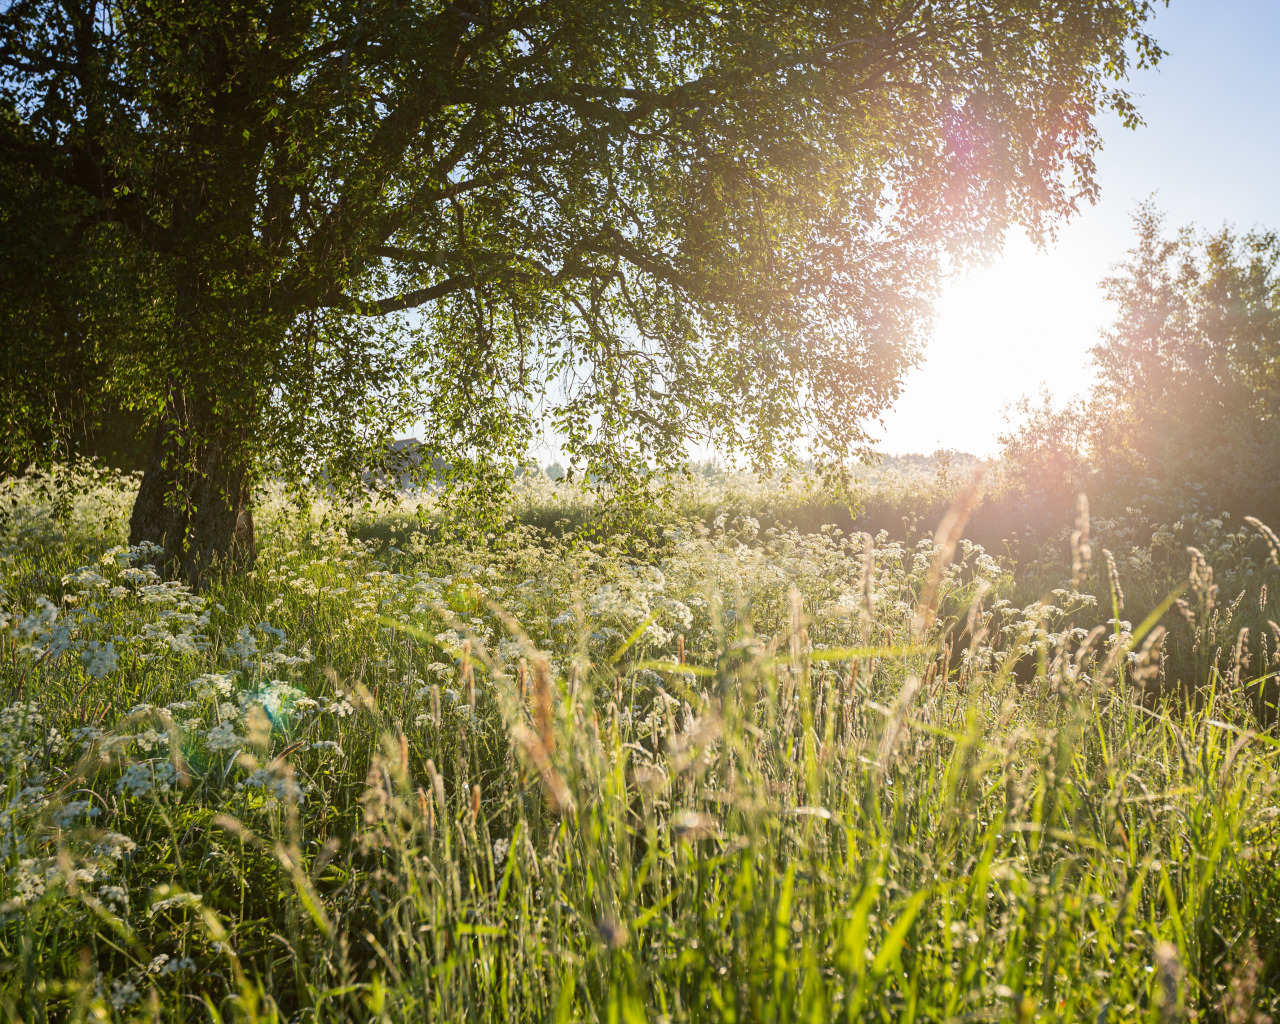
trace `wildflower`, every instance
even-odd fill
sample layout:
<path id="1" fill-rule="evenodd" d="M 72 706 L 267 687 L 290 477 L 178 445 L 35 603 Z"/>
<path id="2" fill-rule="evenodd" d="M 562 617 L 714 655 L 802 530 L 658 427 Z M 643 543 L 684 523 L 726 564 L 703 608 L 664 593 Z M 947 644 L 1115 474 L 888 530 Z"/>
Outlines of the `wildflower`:
<path id="1" fill-rule="evenodd" d="M 98 898 L 107 908 L 121 915 L 127 912 L 129 901 L 128 892 L 124 887 L 117 885 L 103 885 L 98 888 Z"/>
<path id="2" fill-rule="evenodd" d="M 198 655 L 201 651 L 202 645 L 197 637 L 187 632 L 170 635 L 168 639 L 169 648 L 174 654 L 192 656 Z"/>
<path id="3" fill-rule="evenodd" d="M 190 683 L 200 697 L 230 696 L 234 687 L 234 675 L 230 673 L 211 673 L 198 676 Z"/>
<path id="4" fill-rule="evenodd" d="M 160 746 L 167 746 L 169 742 L 169 735 L 153 730 L 147 731 L 134 735 L 133 739 L 140 749 L 148 753 Z"/>
<path id="5" fill-rule="evenodd" d="M 291 773 L 283 774 L 267 769 L 256 769 L 244 780 L 236 785 L 238 790 L 257 788 L 263 790 L 272 798 L 300 804 L 305 801 L 305 788 L 292 777 Z"/>
<path id="6" fill-rule="evenodd" d="M 141 998 L 141 994 L 133 981 L 126 979 L 117 979 L 113 984 L 110 999 L 112 1006 L 118 1011 L 122 1011 L 138 1002 Z"/>
<path id="7" fill-rule="evenodd" d="M 251 694 L 245 702 L 246 706 L 252 702 L 258 703 L 273 721 L 277 721 L 284 715 L 291 711 L 297 700 L 304 696 L 301 690 L 279 681 L 269 681 L 262 686 L 256 694 Z"/>
<path id="8" fill-rule="evenodd" d="M 356 709 L 345 696 L 341 699 L 330 703 L 326 710 L 339 718 L 344 718 L 354 714 Z"/>
<path id="9" fill-rule="evenodd" d="M 154 570 L 147 567 L 140 568 L 130 567 L 122 571 L 121 578 L 128 583 L 132 583 L 142 587 L 155 583 L 159 579 Z"/>
<path id="10" fill-rule="evenodd" d="M 154 916 L 164 911 L 176 908 L 189 906 L 196 907 L 201 906 L 202 898 L 199 894 L 184 892 L 177 892 L 174 896 L 164 896 L 160 899 L 152 903 L 148 909 L 148 914 Z M 156 892 L 164 893 L 169 891 L 168 886 L 161 886 Z"/>
<path id="11" fill-rule="evenodd" d="M 160 975 L 171 975 L 179 973 L 190 973 L 196 971 L 196 963 L 189 957 L 176 958 L 170 958 L 160 971 Z"/>
<path id="12" fill-rule="evenodd" d="M 462 638 L 456 629 L 450 629 L 435 635 L 434 639 L 437 644 L 443 647 L 453 649 L 460 649 L 462 644 Z"/>
<path id="13" fill-rule="evenodd" d="M 65 830 L 77 823 L 81 819 L 91 819 L 101 814 L 101 808 L 95 807 L 87 800 L 67 802 L 52 813 L 54 827 Z"/>
<path id="14" fill-rule="evenodd" d="M 14 899 L 20 906 L 37 899 L 46 892 L 47 883 L 57 877 L 59 869 L 56 863 L 29 858 L 23 858 L 19 863 L 16 875 L 15 894 Z"/>
<path id="15" fill-rule="evenodd" d="M 207 748 L 211 751 L 223 751 L 240 749 L 244 744 L 244 738 L 237 734 L 231 721 L 225 721 L 204 732 L 203 737 Z"/>
<path id="16" fill-rule="evenodd" d="M 107 832 L 95 845 L 92 850 L 93 855 L 119 861 L 136 850 L 136 843 L 130 838 L 119 833 Z"/>
<path id="17" fill-rule="evenodd" d="M 115 791 L 121 795 L 126 789 L 132 797 L 138 797 L 158 793 L 166 794 L 171 792 L 177 781 L 177 771 L 168 760 L 147 760 L 129 766 L 115 785 Z"/>
<path id="18" fill-rule="evenodd" d="M 509 839 L 505 838 L 500 838 L 494 841 L 492 849 L 493 859 L 495 869 L 501 869 L 509 852 L 511 844 Z"/>

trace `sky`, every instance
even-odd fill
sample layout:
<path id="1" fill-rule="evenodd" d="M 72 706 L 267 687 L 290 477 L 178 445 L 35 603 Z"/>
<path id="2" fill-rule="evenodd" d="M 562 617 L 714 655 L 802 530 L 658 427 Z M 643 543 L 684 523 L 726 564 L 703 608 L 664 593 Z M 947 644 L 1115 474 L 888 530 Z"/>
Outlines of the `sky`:
<path id="1" fill-rule="evenodd" d="M 884 419 L 879 450 L 892 454 L 953 449 L 983 456 L 996 454 L 999 434 L 1011 428 L 1014 402 L 1045 388 L 1060 402 L 1086 391 L 1092 379 L 1089 351 L 1111 316 L 1098 284 L 1132 243 L 1131 216 L 1137 205 L 1151 196 L 1166 213 L 1169 229 L 1193 222 L 1203 228 L 1280 226 L 1280 0 L 1174 0 L 1154 18 L 1150 30 L 1167 54 L 1155 69 L 1135 73 L 1129 84 L 1147 125 L 1131 133 L 1109 115 L 1101 124 L 1104 148 L 1096 163 L 1101 199 L 1064 225 L 1048 248 L 1037 250 L 1020 232 L 1009 235 L 1001 256 L 946 283 L 937 305 L 935 328 L 922 365 L 908 376 L 900 399 Z"/>

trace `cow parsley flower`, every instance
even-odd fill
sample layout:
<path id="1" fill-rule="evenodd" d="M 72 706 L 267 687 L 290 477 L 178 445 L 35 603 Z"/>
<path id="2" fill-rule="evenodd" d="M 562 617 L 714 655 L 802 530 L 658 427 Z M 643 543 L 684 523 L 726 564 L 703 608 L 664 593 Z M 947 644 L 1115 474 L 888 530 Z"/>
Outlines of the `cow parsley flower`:
<path id="1" fill-rule="evenodd" d="M 98 898 L 107 908 L 119 915 L 126 913 L 129 905 L 128 891 L 125 887 L 117 885 L 103 885 L 98 888 Z"/>
<path id="2" fill-rule="evenodd" d="M 203 737 L 207 748 L 211 751 L 219 751 L 236 750 L 242 748 L 244 744 L 244 738 L 237 734 L 232 722 L 225 721 L 205 732 Z"/>
<path id="3" fill-rule="evenodd" d="M 237 784 L 237 789 L 261 789 L 274 799 L 302 804 L 305 800 L 306 788 L 295 780 L 291 775 L 283 774 L 264 768 L 254 770 L 246 779 Z"/>
<path id="4" fill-rule="evenodd" d="M 234 688 L 234 675 L 230 673 L 207 673 L 196 677 L 190 684 L 197 694 L 202 697 L 230 696 Z"/>
<path id="5" fill-rule="evenodd" d="M 91 801 L 85 800 L 67 802 L 55 810 L 52 815 L 53 824 L 58 828 L 65 830 L 73 826 L 83 819 L 91 819 L 101 814 L 101 808 L 94 807 Z"/>
<path id="6" fill-rule="evenodd" d="M 177 771 L 169 761 L 154 759 L 136 763 L 128 766 L 116 784 L 115 790 L 119 795 L 127 791 L 134 798 L 158 793 L 165 794 L 170 793 L 177 782 Z"/>
<path id="7" fill-rule="evenodd" d="M 495 869 L 501 869 L 507 857 L 511 844 L 509 839 L 504 838 L 500 838 L 494 841 L 492 850 Z"/>
<path id="8" fill-rule="evenodd" d="M 137 844 L 130 837 L 114 832 L 107 832 L 94 846 L 92 852 L 95 856 L 104 857 L 114 860 L 119 861 L 135 851 Z"/>
<path id="9" fill-rule="evenodd" d="M 117 1011 L 122 1011 L 138 1002 L 142 997 L 135 983 L 128 979 L 118 979 L 113 982 L 110 1002 Z"/>

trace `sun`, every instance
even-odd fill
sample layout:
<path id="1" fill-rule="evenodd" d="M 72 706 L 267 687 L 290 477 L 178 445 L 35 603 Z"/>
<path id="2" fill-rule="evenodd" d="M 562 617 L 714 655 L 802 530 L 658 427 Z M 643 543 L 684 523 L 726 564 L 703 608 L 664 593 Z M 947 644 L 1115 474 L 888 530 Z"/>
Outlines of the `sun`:
<path id="1" fill-rule="evenodd" d="M 985 457 L 997 454 L 997 437 L 1009 427 L 1007 415 L 1020 397 L 1046 389 L 1060 402 L 1086 391 L 1092 378 L 1089 353 L 1109 315 L 1098 283 L 1115 255 L 1087 233 L 1067 231 L 1055 245 L 1039 250 L 1022 235 L 1010 236 L 1001 255 L 989 263 L 958 272 L 945 283 L 937 302 L 934 330 L 921 365 L 908 375 L 900 399 L 885 417 L 881 449 L 888 454 L 929 453 L 938 449 L 954 449 Z"/>

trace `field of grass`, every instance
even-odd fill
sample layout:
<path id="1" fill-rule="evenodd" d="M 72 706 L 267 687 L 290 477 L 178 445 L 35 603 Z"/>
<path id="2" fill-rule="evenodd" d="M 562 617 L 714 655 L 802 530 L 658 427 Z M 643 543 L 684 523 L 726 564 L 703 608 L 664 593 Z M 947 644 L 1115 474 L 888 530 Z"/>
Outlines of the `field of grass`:
<path id="1" fill-rule="evenodd" d="M 478 1021 L 1218 1021 L 1253 1024 L 1280 1018 L 1280 743 L 1272 726 L 1280 573 L 1267 531 L 1200 515 L 1165 524 L 1134 514 L 1094 523 L 1090 536 L 1017 549 L 934 542 L 939 482 L 868 481 L 868 507 L 901 509 L 902 532 L 858 533 L 854 521 L 820 529 L 822 499 L 804 485 L 694 479 L 624 545 L 592 523 L 589 493 L 529 481 L 502 527 L 480 535 L 445 527 L 429 499 L 360 510 L 266 496 L 258 511 L 260 554 L 254 572 L 197 595 L 154 574 L 150 550 L 125 548 L 130 481 L 65 474 L 4 482 L 0 526 L 0 1012 L 9 1020 Z"/>

